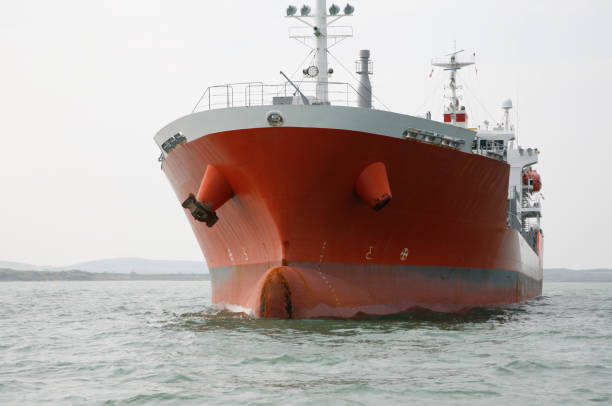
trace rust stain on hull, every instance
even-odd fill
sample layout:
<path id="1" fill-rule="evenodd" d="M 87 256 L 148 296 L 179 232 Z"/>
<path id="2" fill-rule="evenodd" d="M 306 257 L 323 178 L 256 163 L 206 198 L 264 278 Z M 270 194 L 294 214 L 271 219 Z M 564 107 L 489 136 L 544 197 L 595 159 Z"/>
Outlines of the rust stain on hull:
<path id="1" fill-rule="evenodd" d="M 291 290 L 287 281 L 280 269 L 276 269 L 269 273 L 263 285 L 260 297 L 259 315 L 264 318 L 293 319 L 293 312 L 291 296 Z"/>

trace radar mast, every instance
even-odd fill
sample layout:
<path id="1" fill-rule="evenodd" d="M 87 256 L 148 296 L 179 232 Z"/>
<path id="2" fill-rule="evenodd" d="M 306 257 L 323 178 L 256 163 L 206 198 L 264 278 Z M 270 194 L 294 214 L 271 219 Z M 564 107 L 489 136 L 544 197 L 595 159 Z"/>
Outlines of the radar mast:
<path id="1" fill-rule="evenodd" d="M 457 91 L 463 87 L 457 85 L 457 72 L 463 68 L 475 64 L 475 56 L 460 59 L 457 56 L 465 50 L 456 50 L 456 42 L 455 44 L 455 50 L 441 58 L 436 58 L 432 59 L 432 65 L 443 69 L 450 72 L 450 75 L 448 88 L 451 90 L 450 103 L 445 106 L 444 115 L 444 122 L 457 126 L 467 128 L 467 113 L 464 106 L 460 103 L 461 96 L 457 96 Z"/>

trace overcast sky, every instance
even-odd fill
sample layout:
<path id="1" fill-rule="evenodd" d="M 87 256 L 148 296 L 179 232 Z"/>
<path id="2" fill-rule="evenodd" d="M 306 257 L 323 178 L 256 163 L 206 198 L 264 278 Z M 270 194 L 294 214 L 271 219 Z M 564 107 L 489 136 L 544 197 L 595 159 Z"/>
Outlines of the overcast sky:
<path id="1" fill-rule="evenodd" d="M 0 122 L 3 128 L 0 167 L 0 260 L 59 265 L 110 257 L 133 256 L 161 259 L 203 259 L 182 209 L 157 163 L 159 152 L 151 137 L 165 124 L 189 112 L 205 88 L 214 84 L 250 81 L 281 82 L 278 71 L 294 72 L 309 51 L 286 36 L 291 21 L 283 18 L 288 1 L 129 0 L 97 1 L 69 0 L 0 0 Z M 430 57 L 447 54 L 456 39 L 459 47 L 477 54 L 477 69 L 463 70 L 460 77 L 473 124 L 501 119 L 500 102 L 511 97 L 518 107 L 519 142 L 542 151 L 538 171 L 543 175 L 544 195 L 545 267 L 612 268 L 611 230 L 612 222 L 610 99 L 612 92 L 612 1 L 554 1 L 354 0 L 356 15 L 346 22 L 355 28 L 355 37 L 331 50 L 349 68 L 361 48 L 370 48 L 375 65 L 374 94 L 394 111 L 415 115 L 432 109 L 435 117 L 441 113 L 444 73 L 437 71 L 430 80 Z M 350 79 L 335 63 L 336 80 Z"/>

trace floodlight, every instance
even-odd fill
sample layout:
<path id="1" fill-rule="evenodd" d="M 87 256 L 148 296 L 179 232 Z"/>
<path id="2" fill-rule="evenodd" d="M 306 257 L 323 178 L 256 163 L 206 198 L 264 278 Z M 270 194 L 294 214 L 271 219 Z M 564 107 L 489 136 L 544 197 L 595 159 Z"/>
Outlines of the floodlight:
<path id="1" fill-rule="evenodd" d="M 306 75 L 310 77 L 314 77 L 318 76 L 319 72 L 319 68 L 316 66 L 310 66 L 310 67 L 306 69 Z"/>
<path id="2" fill-rule="evenodd" d="M 296 14 L 297 10 L 297 8 L 295 6 L 291 5 L 287 7 L 287 16 L 292 16 Z"/>
<path id="3" fill-rule="evenodd" d="M 300 12 L 301 12 L 301 16 L 307 16 L 309 15 L 311 11 L 311 7 L 307 6 L 308 5 L 303 5 Z"/>
<path id="4" fill-rule="evenodd" d="M 352 15 L 354 13 L 355 9 L 354 7 L 347 3 L 347 4 L 344 9 L 344 14 L 347 15 Z"/>
<path id="5" fill-rule="evenodd" d="M 329 8 L 329 11 L 330 15 L 335 16 L 340 12 L 340 8 L 335 4 L 331 4 L 333 5 Z"/>

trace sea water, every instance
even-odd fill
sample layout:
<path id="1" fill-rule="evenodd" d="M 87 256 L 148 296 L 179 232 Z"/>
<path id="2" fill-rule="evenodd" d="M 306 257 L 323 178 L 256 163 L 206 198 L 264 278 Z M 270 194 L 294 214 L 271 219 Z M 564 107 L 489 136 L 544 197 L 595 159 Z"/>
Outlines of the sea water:
<path id="1" fill-rule="evenodd" d="M 462 316 L 425 313 L 402 317 L 361 320 L 256 320 L 212 308 L 209 282 L 16 282 L 0 283 L 0 404 L 201 405 L 321 405 L 437 404 L 504 405 L 612 404 L 612 284 L 545 283 L 543 297 L 502 310 L 478 310 Z"/>

